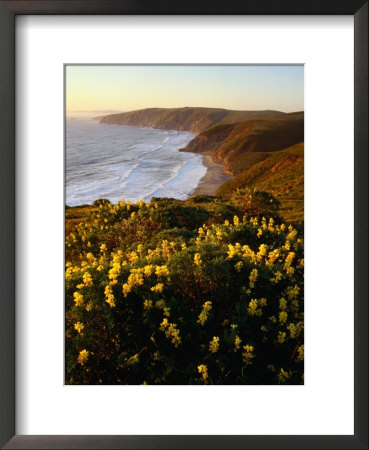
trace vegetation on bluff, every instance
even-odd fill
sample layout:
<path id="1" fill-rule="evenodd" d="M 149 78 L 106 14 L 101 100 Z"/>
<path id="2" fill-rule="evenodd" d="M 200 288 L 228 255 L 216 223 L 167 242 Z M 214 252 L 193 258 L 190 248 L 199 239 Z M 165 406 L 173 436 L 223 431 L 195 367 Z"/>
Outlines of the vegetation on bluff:
<path id="1" fill-rule="evenodd" d="M 103 116 L 97 118 L 101 123 L 112 124 L 138 126 L 143 126 L 162 129 L 167 129 L 189 131 L 194 133 L 198 133 L 202 132 L 208 128 L 220 123 L 237 123 L 242 119 L 263 116 L 273 114 L 283 114 L 277 111 L 271 111 L 267 110 L 261 111 L 237 111 L 218 108 L 190 107 L 184 107 L 182 108 L 150 108 Z"/>
<path id="2" fill-rule="evenodd" d="M 91 207 L 66 208 L 66 384 L 303 384 L 304 351 L 303 330 L 303 257 L 303 230 L 301 226 L 286 223 L 278 214 L 279 202 L 273 195 L 259 190 L 248 189 L 236 192 L 228 198 L 199 196 L 183 201 L 153 198 L 149 204 L 142 201 L 135 204 L 122 201 L 115 205 L 106 200 L 96 201 Z"/>

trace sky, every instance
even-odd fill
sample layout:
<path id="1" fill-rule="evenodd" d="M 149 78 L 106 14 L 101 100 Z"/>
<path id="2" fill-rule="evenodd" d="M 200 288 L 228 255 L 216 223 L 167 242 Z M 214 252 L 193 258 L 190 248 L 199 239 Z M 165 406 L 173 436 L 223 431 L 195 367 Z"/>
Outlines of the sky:
<path id="1" fill-rule="evenodd" d="M 237 110 L 258 110 L 269 109 L 287 112 L 302 111 L 304 107 L 304 65 L 199 65 L 66 65 L 66 111 L 128 111 L 152 107 L 172 108 L 189 106 L 214 107 Z"/>

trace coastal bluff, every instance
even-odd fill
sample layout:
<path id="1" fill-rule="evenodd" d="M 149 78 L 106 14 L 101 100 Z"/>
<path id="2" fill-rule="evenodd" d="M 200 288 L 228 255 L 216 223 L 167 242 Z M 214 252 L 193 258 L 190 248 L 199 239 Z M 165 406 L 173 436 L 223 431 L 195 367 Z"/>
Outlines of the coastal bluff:
<path id="1" fill-rule="evenodd" d="M 187 131 L 196 134 L 200 133 L 211 127 L 221 123 L 226 124 L 237 123 L 245 119 L 249 119 L 263 116 L 284 114 L 282 112 L 270 110 L 252 111 L 244 111 L 230 110 L 219 108 L 191 107 L 184 107 L 182 108 L 149 108 L 121 113 L 101 116 L 94 118 L 101 123 L 108 124 L 148 127 L 169 130 Z"/>

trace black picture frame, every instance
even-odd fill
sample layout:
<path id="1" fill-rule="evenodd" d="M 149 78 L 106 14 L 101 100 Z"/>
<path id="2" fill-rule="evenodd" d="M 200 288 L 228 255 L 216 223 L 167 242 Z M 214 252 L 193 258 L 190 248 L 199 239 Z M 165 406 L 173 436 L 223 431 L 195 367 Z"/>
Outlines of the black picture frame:
<path id="1" fill-rule="evenodd" d="M 157 0 L 56 0 L 26 1 L 16 0 L 0 1 L 0 200 L 2 208 L 0 216 L 0 297 L 0 445 L 7 449 L 194 449 L 368 449 L 368 1 L 362 0 Z M 156 15 L 160 14 L 215 15 L 354 15 L 354 81 L 354 125 L 355 214 L 354 267 L 355 275 L 354 290 L 355 324 L 354 341 L 355 347 L 354 380 L 355 384 L 354 401 L 354 435 L 333 436 L 304 436 L 300 435 L 282 436 L 252 436 L 248 435 L 228 436 L 148 436 L 142 435 L 106 436 L 15 436 L 15 298 L 16 290 L 15 267 L 16 235 L 15 176 L 15 17 L 19 15 L 35 14 L 121 14 L 126 15 L 137 14 Z"/>

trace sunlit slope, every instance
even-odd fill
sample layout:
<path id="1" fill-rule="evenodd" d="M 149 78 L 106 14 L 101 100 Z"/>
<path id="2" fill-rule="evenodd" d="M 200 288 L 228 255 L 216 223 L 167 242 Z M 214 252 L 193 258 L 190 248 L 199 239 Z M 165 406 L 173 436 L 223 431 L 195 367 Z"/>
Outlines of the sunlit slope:
<path id="1" fill-rule="evenodd" d="M 252 162 L 255 162 L 254 157 L 262 159 L 258 163 L 252 164 L 244 170 L 239 172 L 237 176 L 231 180 L 223 184 L 217 192 L 221 195 L 229 195 L 238 188 L 253 187 L 270 192 L 281 201 L 281 214 L 285 217 L 291 220 L 298 220 L 303 218 L 304 204 L 304 143 L 300 143 L 281 151 L 270 153 L 252 153 L 248 154 L 251 158 Z M 249 159 L 246 156 L 243 160 L 246 168 Z"/>
<path id="2" fill-rule="evenodd" d="M 226 170 L 236 177 L 222 185 L 218 191 L 219 195 L 230 195 L 238 188 L 250 187 L 269 191 L 281 201 L 282 207 L 281 212 L 284 217 L 293 220 L 303 219 L 304 173 L 304 112 L 279 115 L 274 115 L 243 120 L 239 123 L 227 124 L 219 124 L 201 133 L 192 140 L 184 150 L 200 153 L 210 153 L 214 160 L 224 165 Z"/>
<path id="3" fill-rule="evenodd" d="M 235 123 L 247 118 L 263 116 L 274 114 L 283 115 L 281 112 L 269 110 L 257 111 L 236 111 L 218 108 L 186 107 L 181 108 L 150 108 L 129 112 L 97 117 L 100 123 L 150 127 L 161 129 L 188 131 L 195 133 L 199 133 L 219 123 Z"/>

